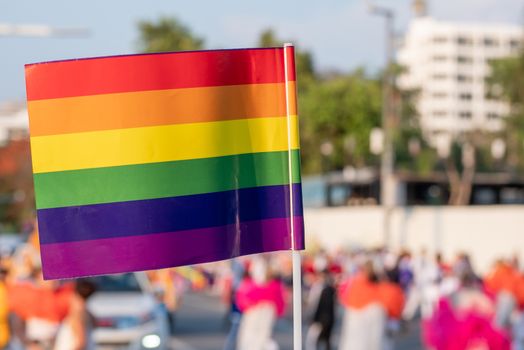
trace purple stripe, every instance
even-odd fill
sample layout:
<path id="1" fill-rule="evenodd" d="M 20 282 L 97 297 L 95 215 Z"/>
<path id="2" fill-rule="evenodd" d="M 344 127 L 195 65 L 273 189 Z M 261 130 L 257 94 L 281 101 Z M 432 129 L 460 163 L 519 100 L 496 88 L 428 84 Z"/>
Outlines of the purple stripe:
<path id="1" fill-rule="evenodd" d="M 44 279 L 57 279 L 155 269 L 217 261 L 250 254 L 291 249 L 290 222 L 289 217 L 248 222 L 218 227 L 134 236 L 72 242 L 47 244 L 41 246 Z M 296 216 L 294 219 L 296 250 L 304 250 L 304 239 L 303 218 Z"/>
<path id="2" fill-rule="evenodd" d="M 278 185 L 249 188 L 227 191 L 184 196 L 90 205 L 43 209 L 37 211 L 41 244 L 47 244 L 121 237 L 188 230 L 224 226 L 240 222 L 289 217 L 289 185 Z M 302 216 L 302 197 L 300 184 L 293 184 L 294 200 L 294 216 Z"/>

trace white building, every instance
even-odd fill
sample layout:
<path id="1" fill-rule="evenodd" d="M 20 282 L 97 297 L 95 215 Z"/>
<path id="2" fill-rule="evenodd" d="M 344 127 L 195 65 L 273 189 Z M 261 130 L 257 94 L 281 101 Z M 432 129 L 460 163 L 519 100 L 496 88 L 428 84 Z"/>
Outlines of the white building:
<path id="1" fill-rule="evenodd" d="M 427 16 L 421 16 L 412 21 L 397 56 L 399 64 L 406 68 L 406 73 L 400 77 L 398 83 L 401 88 L 417 89 L 419 93 L 417 104 L 422 129 L 431 143 L 436 144 L 441 137 L 448 139 L 455 137 L 463 132 L 475 130 L 497 131 L 503 127 L 502 119 L 510 110 L 506 103 L 489 98 L 485 79 L 490 74 L 489 60 L 518 54 L 523 40 L 522 27 L 509 25 L 460 23 L 439 21 Z"/>
<path id="2" fill-rule="evenodd" d="M 9 139 L 14 139 L 28 136 L 28 116 L 25 104 L 13 103 L 4 103 L 0 105 L 0 145 L 7 143 Z"/>

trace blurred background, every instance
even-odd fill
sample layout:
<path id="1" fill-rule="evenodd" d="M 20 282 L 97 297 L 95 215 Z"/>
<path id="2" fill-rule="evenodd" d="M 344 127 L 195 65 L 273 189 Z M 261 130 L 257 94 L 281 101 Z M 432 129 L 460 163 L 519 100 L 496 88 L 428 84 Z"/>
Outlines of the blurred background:
<path id="1" fill-rule="evenodd" d="M 95 319 L 86 334 L 92 334 L 97 348 L 233 349 L 241 322 L 240 312 L 252 306 L 241 297 L 247 275 L 256 280 L 254 266 L 262 265 L 267 277 L 260 284 L 279 281 L 282 293 L 274 301 L 285 305 L 268 344 L 259 349 L 292 349 L 290 258 L 287 253 L 276 253 L 260 258 L 243 258 L 228 262 L 88 280 L 97 292 L 82 294 L 83 282 L 49 283 L 40 280 L 23 64 L 50 60 L 133 53 L 281 45 L 287 41 L 296 44 L 303 186 L 307 249 L 303 255 L 304 340 L 314 350 L 316 339 L 331 335 L 331 348 L 352 349 L 524 349 L 524 323 L 519 308 L 524 305 L 524 275 L 519 261 L 524 258 L 524 2 L 516 0 L 362 0 L 241 2 L 233 0 L 206 2 L 95 0 L 87 2 L 19 0 L 0 4 L 0 245 L 2 284 L 0 288 L 0 349 L 10 339 L 19 338 L 18 347 L 56 348 L 56 336 L 38 335 L 46 327 L 29 320 L 46 318 L 62 329 L 70 309 L 76 304 Z M 382 327 L 379 315 L 372 324 L 379 329 L 371 338 L 382 339 L 379 345 L 366 342 L 366 323 L 355 315 L 378 303 L 385 313 Z M 460 322 L 482 329 L 473 335 L 463 330 L 453 348 L 442 339 L 442 330 L 458 329 Z M 49 305 L 58 305 L 64 292 L 69 306 L 51 316 L 30 300 L 50 297 Z M 382 288 L 391 284 L 395 287 L 383 297 Z M 330 321 L 318 321 L 324 311 Z M 360 344 L 349 344 L 358 337 Z"/>

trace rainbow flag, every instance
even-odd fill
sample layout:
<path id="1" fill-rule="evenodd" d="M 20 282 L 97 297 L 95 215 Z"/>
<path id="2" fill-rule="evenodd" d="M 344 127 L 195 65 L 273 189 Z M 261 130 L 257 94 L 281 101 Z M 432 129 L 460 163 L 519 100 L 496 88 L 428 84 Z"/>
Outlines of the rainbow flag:
<path id="1" fill-rule="evenodd" d="M 36 203 L 44 278 L 53 279 L 163 268 L 221 260 L 241 255 L 280 250 L 304 249 L 304 242 L 299 162 L 299 146 L 293 47 L 279 48 L 222 50 L 119 56 L 59 61 L 25 65 Z"/>

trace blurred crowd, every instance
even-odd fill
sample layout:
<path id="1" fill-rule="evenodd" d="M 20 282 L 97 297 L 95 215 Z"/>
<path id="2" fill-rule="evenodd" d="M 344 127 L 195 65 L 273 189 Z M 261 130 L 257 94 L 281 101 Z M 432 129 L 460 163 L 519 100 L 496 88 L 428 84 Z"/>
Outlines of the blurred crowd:
<path id="1" fill-rule="evenodd" d="M 302 253 L 304 332 L 304 349 L 377 350 L 395 349 L 396 340 L 412 328 L 420 329 L 420 338 L 424 348 L 439 350 L 524 349 L 524 275 L 516 257 L 507 257 L 494 262 L 491 271 L 483 275 L 476 272 L 468 253 L 459 253 L 452 259 L 444 260 L 440 254 L 430 254 L 424 250 L 413 253 L 408 251 L 392 252 L 382 248 L 329 252 L 319 249 Z M 186 291 L 202 291 L 220 296 L 227 310 L 224 320 L 229 327 L 226 341 L 220 347 L 226 350 L 278 350 L 279 346 L 272 333 L 278 318 L 291 319 L 292 293 L 292 260 L 288 251 L 243 257 L 217 263 L 146 272 L 152 292 L 167 312 L 173 333 L 177 311 Z M 63 281 L 43 281 L 41 271 L 37 237 L 35 233 L 13 253 L 0 259 L 0 349 L 61 350 L 96 349 L 91 333 L 98 324 L 86 305 L 97 287 L 90 279 Z"/>
<path id="2" fill-rule="evenodd" d="M 96 287 L 91 281 L 84 279 L 63 282 L 43 280 L 39 254 L 38 233 L 34 231 L 27 242 L 18 246 L 15 251 L 1 256 L 0 263 L 0 349 L 16 350 L 23 349 L 34 350 L 69 349 L 73 350 L 82 349 L 96 349 L 89 334 L 94 325 L 87 308 L 86 300 L 95 292 Z"/>
<path id="3" fill-rule="evenodd" d="M 97 319 L 88 306 L 93 294 L 101 287 L 95 278 L 47 281 L 43 279 L 37 232 L 35 228 L 26 241 L 20 243 L 11 250 L 2 247 L 0 259 L 0 350 L 97 350 L 94 334 L 96 327 L 115 327 L 112 320 L 102 318 Z M 164 309 L 172 333 L 175 320 L 174 314 L 184 292 L 188 290 L 200 290 L 207 286 L 208 280 L 203 272 L 190 267 L 183 268 L 147 271 L 144 275 L 146 282 L 145 288 L 158 303 L 159 307 Z M 123 283 L 120 287 L 124 293 L 126 287 Z M 121 282 L 127 281 L 122 277 Z"/>
<path id="4" fill-rule="evenodd" d="M 495 262 L 491 270 L 483 276 L 476 272 L 468 254 L 463 252 L 446 262 L 439 253 L 431 255 L 424 250 L 414 254 L 406 250 L 396 253 L 381 248 L 329 254 L 321 250 L 303 255 L 303 299 L 306 322 L 305 349 L 375 350 L 394 349 L 396 340 L 417 323 L 424 348 L 437 350 L 524 349 L 524 277 L 517 258 L 509 257 Z M 213 270 L 214 286 L 220 290 L 229 306 L 231 327 L 224 349 L 251 350 L 279 349 L 271 335 L 276 319 L 283 316 L 291 305 L 292 266 L 289 254 L 278 253 L 236 259 L 228 263 L 231 267 Z"/>

